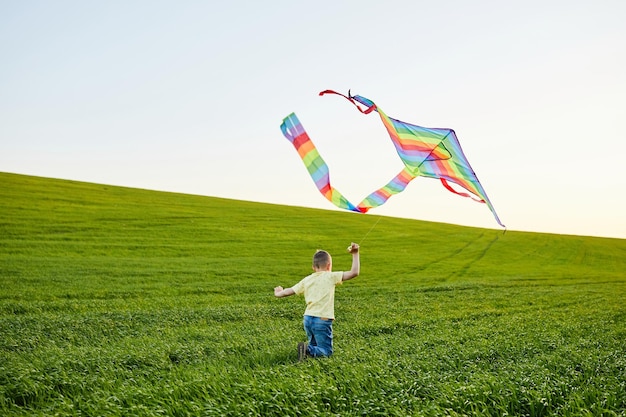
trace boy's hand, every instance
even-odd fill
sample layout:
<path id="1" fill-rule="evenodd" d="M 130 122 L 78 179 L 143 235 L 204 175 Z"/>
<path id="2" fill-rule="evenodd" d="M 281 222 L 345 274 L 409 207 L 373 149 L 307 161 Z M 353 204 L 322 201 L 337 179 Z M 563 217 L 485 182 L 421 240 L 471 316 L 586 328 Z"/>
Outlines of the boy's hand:
<path id="1" fill-rule="evenodd" d="M 295 295 L 295 291 L 291 288 L 283 289 L 283 287 L 281 286 L 277 286 L 274 290 L 275 296 L 279 298 Z"/>
<path id="2" fill-rule="evenodd" d="M 360 246 L 357 244 L 353 242 L 352 242 L 350 246 L 347 249 L 348 252 L 352 254 L 358 253 L 359 251 Z"/>

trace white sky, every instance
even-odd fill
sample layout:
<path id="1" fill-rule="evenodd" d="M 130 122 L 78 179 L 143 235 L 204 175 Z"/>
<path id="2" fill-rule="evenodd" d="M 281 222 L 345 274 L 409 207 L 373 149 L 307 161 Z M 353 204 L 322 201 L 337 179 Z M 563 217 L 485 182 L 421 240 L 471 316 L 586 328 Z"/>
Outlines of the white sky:
<path id="1" fill-rule="evenodd" d="M 418 1 L 323 0 L 314 2 L 290 1 L 0 1 L 0 171 L 333 210 L 333 206 L 319 194 L 297 154 L 279 130 L 280 122 L 294 110 L 330 167 L 332 184 L 355 204 L 393 177 L 403 167 L 377 115 L 361 116 L 344 98 L 316 95 L 325 88 L 362 95 L 377 103 L 388 115 L 416 125 L 454 128 L 469 160 L 507 229 L 626 238 L 626 136 L 622 125 L 626 118 L 626 0 Z M 437 180 L 417 177 L 404 191 L 370 213 L 498 229 L 488 207 L 448 193 Z"/>

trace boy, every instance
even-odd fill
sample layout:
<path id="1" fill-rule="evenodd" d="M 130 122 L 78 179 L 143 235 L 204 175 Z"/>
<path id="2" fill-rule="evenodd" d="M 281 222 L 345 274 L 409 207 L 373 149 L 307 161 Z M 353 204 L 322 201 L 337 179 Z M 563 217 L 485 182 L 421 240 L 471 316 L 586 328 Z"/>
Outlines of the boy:
<path id="1" fill-rule="evenodd" d="M 280 298 L 297 294 L 303 294 L 307 305 L 304 315 L 304 326 L 308 339 L 308 344 L 303 342 L 298 344 L 298 359 L 303 360 L 306 356 L 319 357 L 330 357 L 333 352 L 333 340 L 332 323 L 334 319 L 334 300 L 335 286 L 358 276 L 360 272 L 359 244 L 351 243 L 347 250 L 352 254 L 352 265 L 350 271 L 341 272 L 332 272 L 332 258 L 328 252 L 318 249 L 313 258 L 313 267 L 314 273 L 306 277 L 291 288 L 284 289 L 280 286 L 274 288 L 275 297 Z"/>

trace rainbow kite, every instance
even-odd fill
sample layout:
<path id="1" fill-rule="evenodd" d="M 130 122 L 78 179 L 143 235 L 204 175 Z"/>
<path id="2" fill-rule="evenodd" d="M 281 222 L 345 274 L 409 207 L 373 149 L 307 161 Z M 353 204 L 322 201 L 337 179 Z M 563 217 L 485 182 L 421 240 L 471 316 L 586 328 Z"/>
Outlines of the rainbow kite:
<path id="1" fill-rule="evenodd" d="M 388 116 L 370 100 L 361 96 L 346 96 L 331 90 L 325 90 L 319 94 L 337 94 L 352 102 L 360 112 L 367 114 L 376 111 L 379 115 L 390 136 L 398 154 L 404 165 L 402 171 L 383 187 L 373 192 L 360 203 L 355 206 L 330 184 L 329 169 L 294 113 L 284 118 L 281 128 L 284 135 L 293 145 L 302 159 L 308 171 L 320 192 L 331 202 L 340 208 L 362 213 L 385 203 L 392 195 L 402 192 L 411 181 L 418 176 L 422 176 L 439 179 L 445 188 L 454 193 L 481 203 L 486 203 L 500 226 L 505 227 L 499 219 L 486 193 L 464 154 L 454 131 L 446 128 L 427 128 L 399 121 Z M 456 191 L 449 183 L 454 183 L 468 191 L 470 194 Z M 356 102 L 366 106 L 364 110 Z"/>

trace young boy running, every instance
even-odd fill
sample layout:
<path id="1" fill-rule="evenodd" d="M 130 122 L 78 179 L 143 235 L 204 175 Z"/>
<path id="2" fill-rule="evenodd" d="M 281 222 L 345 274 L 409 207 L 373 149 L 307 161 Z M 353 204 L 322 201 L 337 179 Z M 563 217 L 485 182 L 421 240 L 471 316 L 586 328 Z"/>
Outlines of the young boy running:
<path id="1" fill-rule="evenodd" d="M 359 245 L 353 242 L 348 249 L 352 256 L 352 265 L 350 271 L 338 272 L 332 272 L 332 257 L 328 252 L 318 249 L 313 258 L 313 267 L 314 273 L 306 277 L 292 287 L 285 289 L 280 286 L 274 288 L 275 296 L 280 298 L 297 294 L 304 294 L 307 307 L 304 313 L 304 326 L 308 339 L 308 344 L 303 342 L 298 344 L 298 357 L 301 361 L 307 356 L 318 357 L 323 356 L 327 357 L 333 354 L 333 336 L 332 325 L 334 318 L 334 300 L 335 286 L 358 276 L 360 272 L 360 266 Z"/>

